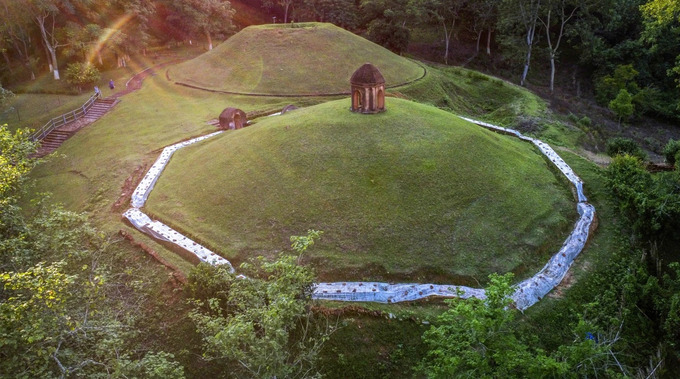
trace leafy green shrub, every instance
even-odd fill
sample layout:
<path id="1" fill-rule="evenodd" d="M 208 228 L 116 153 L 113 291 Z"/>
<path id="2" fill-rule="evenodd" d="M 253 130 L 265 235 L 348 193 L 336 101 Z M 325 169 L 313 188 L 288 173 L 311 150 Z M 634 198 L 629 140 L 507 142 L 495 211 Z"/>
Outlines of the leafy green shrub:
<path id="1" fill-rule="evenodd" d="M 674 165 L 678 162 L 678 155 L 680 152 L 680 140 L 676 140 L 670 139 L 666 145 L 663 150 L 663 154 L 666 160 L 669 164 Z"/>
<path id="2" fill-rule="evenodd" d="M 583 117 L 577 121 L 577 124 L 583 127 L 590 127 L 592 126 L 592 122 L 590 118 L 586 116 Z"/>
<path id="3" fill-rule="evenodd" d="M 626 65 L 620 65 L 616 67 L 613 74 L 602 77 L 596 82 L 595 87 L 596 99 L 599 104 L 606 104 L 615 98 L 621 90 L 626 90 L 630 93 L 635 94 L 640 90 L 634 80 L 638 76 L 639 72 L 634 69 L 631 64 Z"/>
<path id="4" fill-rule="evenodd" d="M 74 63 L 68 65 L 66 69 L 66 78 L 68 83 L 75 85 L 78 89 L 80 91 L 83 85 L 93 84 L 100 79 L 100 73 L 98 69 L 93 65 L 86 63 Z"/>
<path id="5" fill-rule="evenodd" d="M 621 89 L 615 99 L 611 100 L 608 105 L 609 109 L 613 111 L 618 117 L 619 124 L 622 119 L 630 117 L 634 111 L 634 106 L 632 102 L 632 97 L 630 93 L 625 89 Z"/>
<path id="6" fill-rule="evenodd" d="M 614 157 L 620 155 L 628 155 L 639 158 L 641 160 L 645 160 L 646 156 L 645 152 L 632 140 L 627 138 L 617 137 L 607 141 L 606 152 L 609 156 Z"/>

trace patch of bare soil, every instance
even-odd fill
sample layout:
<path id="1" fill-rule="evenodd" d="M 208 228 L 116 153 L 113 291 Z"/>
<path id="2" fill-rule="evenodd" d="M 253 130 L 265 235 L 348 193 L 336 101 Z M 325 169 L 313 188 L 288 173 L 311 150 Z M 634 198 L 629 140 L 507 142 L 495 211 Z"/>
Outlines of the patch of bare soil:
<path id="1" fill-rule="evenodd" d="M 121 193 L 118 199 L 114 203 L 111 207 L 111 212 L 120 212 L 123 208 L 127 208 L 132 194 L 144 175 L 146 171 L 147 165 L 139 165 L 134 171 L 125 181 L 121 189 Z"/>

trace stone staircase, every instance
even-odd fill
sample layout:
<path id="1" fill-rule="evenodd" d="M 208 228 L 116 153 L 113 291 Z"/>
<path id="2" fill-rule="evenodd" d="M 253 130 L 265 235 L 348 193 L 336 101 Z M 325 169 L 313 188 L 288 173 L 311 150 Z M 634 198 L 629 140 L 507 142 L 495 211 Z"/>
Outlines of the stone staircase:
<path id="1" fill-rule="evenodd" d="M 80 129 L 99 119 L 121 100 L 115 98 L 105 98 L 101 99 L 97 99 L 87 113 L 82 118 L 69 123 L 54 130 L 40 141 L 40 146 L 34 156 L 38 157 L 42 157 L 53 152 Z"/>
<path id="2" fill-rule="evenodd" d="M 103 98 L 95 101 L 93 105 L 88 111 L 84 118 L 85 120 L 89 120 L 89 122 L 93 122 L 97 120 L 110 110 L 119 100 L 116 98 Z"/>
<path id="3" fill-rule="evenodd" d="M 43 156 L 52 152 L 56 150 L 65 141 L 73 135 L 76 131 L 67 131 L 56 129 L 46 136 L 44 139 L 40 141 L 40 147 L 37 153 L 39 156 Z"/>

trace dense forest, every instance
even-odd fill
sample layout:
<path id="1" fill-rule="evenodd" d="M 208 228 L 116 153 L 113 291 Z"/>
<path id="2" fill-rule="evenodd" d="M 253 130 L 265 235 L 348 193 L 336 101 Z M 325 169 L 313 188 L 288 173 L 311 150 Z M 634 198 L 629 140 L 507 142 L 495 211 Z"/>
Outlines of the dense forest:
<path id="1" fill-rule="evenodd" d="M 0 127 L 0 377 L 267 377 L 348 376 L 350 346 L 339 347 L 346 334 L 367 335 L 372 321 L 365 321 L 366 329 L 353 331 L 340 316 L 380 319 L 381 328 L 375 340 L 391 333 L 402 333 L 393 354 L 381 361 L 379 368 L 417 377 L 678 377 L 680 365 L 680 142 L 671 140 L 659 147 L 664 172 L 649 172 L 646 153 L 630 138 L 609 139 L 606 150 L 612 161 L 604 170 L 580 162 L 574 167 L 590 186 L 588 192 L 606 220 L 608 241 L 598 241 L 606 252 L 593 257 L 590 268 L 559 300 L 544 302 L 522 314 L 511 306 L 511 275 L 491 275 L 486 300 L 442 301 L 397 321 L 391 313 L 356 306 L 338 311 L 310 300 L 315 273 L 298 262 L 324 233 L 311 229 L 306 236 L 291 236 L 291 250 L 272 260 L 255 259 L 240 268 L 251 280 L 243 281 L 223 267 L 199 265 L 186 277 L 164 271 L 135 244 L 125 243 L 127 236 L 102 232 L 86 215 L 52 204 L 49 195 L 32 193 L 30 173 L 40 162 L 32 158 L 36 145 L 24 131 Z M 430 62 L 434 66 L 459 65 L 475 68 L 529 87 L 554 103 L 582 101 L 599 104 L 614 124 L 661 122 L 675 129 L 680 121 L 680 1 L 669 0 L 243 0 L 0 0 L 3 18 L 0 28 L 0 104 L 4 107 L 16 93 L 66 91 L 76 93 L 97 83 L 106 71 L 126 66 L 137 56 L 157 57 L 176 45 L 198 45 L 207 50 L 249 24 L 328 21 L 363 36 L 400 54 Z M 47 75 L 70 86 L 40 88 L 25 85 Z M 578 123 L 590 125 L 590 119 L 573 116 Z"/>
<path id="2" fill-rule="evenodd" d="M 32 79 L 49 69 L 56 80 L 63 77 L 77 84 L 93 82 L 101 70 L 126 64 L 130 54 L 145 53 L 148 49 L 178 42 L 203 44 L 208 50 L 213 47 L 213 39 L 222 40 L 246 25 L 267 22 L 286 22 L 315 21 L 330 22 L 366 37 L 398 53 L 408 53 L 438 62 L 468 65 L 481 68 L 524 85 L 529 83 L 546 88 L 549 94 L 593 97 L 606 108 L 613 100 L 612 111 L 622 118 L 646 115 L 671 121 L 678 121 L 680 61 L 678 6 L 673 0 L 604 0 L 487 0 L 481 1 L 439 0 L 251 0 L 233 3 L 215 0 L 158 0 L 152 1 L 130 0 L 58 0 L 14 1 L 2 1 L 4 19 L 0 31 L 0 50 L 3 54 L 1 83 L 6 87 L 18 82 Z M 619 105 L 632 105 L 631 112 Z"/>

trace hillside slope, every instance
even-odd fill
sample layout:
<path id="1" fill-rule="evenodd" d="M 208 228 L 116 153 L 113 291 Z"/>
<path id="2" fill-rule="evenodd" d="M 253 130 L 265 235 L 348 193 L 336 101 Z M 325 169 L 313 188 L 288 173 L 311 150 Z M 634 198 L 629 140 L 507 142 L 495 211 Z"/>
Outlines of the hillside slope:
<path id="1" fill-rule="evenodd" d="M 319 23 L 303 23 L 250 26 L 233 36 L 213 50 L 170 69 L 168 73 L 173 81 L 214 90 L 243 93 L 305 95 L 341 93 L 349 91 L 349 79 L 354 71 L 366 62 L 371 62 L 379 68 L 386 80 L 386 86 L 398 85 L 421 77 L 425 70 L 417 64 L 363 38 L 331 24 Z"/>
<path id="2" fill-rule="evenodd" d="M 350 113 L 348 100 L 335 101 L 264 119 L 248 128 L 224 134 L 176 153 L 147 202 L 147 211 L 194 236 L 237 263 L 255 255 L 269 255 L 288 247 L 288 236 L 304 234 L 307 229 L 324 229 L 324 237 L 308 258 L 326 279 L 403 279 L 470 283 L 491 273 L 539 268 L 567 234 L 575 212 L 568 186 L 551 171 L 545 159 L 529 144 L 484 130 L 443 111 L 424 105 L 389 97 L 385 113 L 370 116 Z"/>

